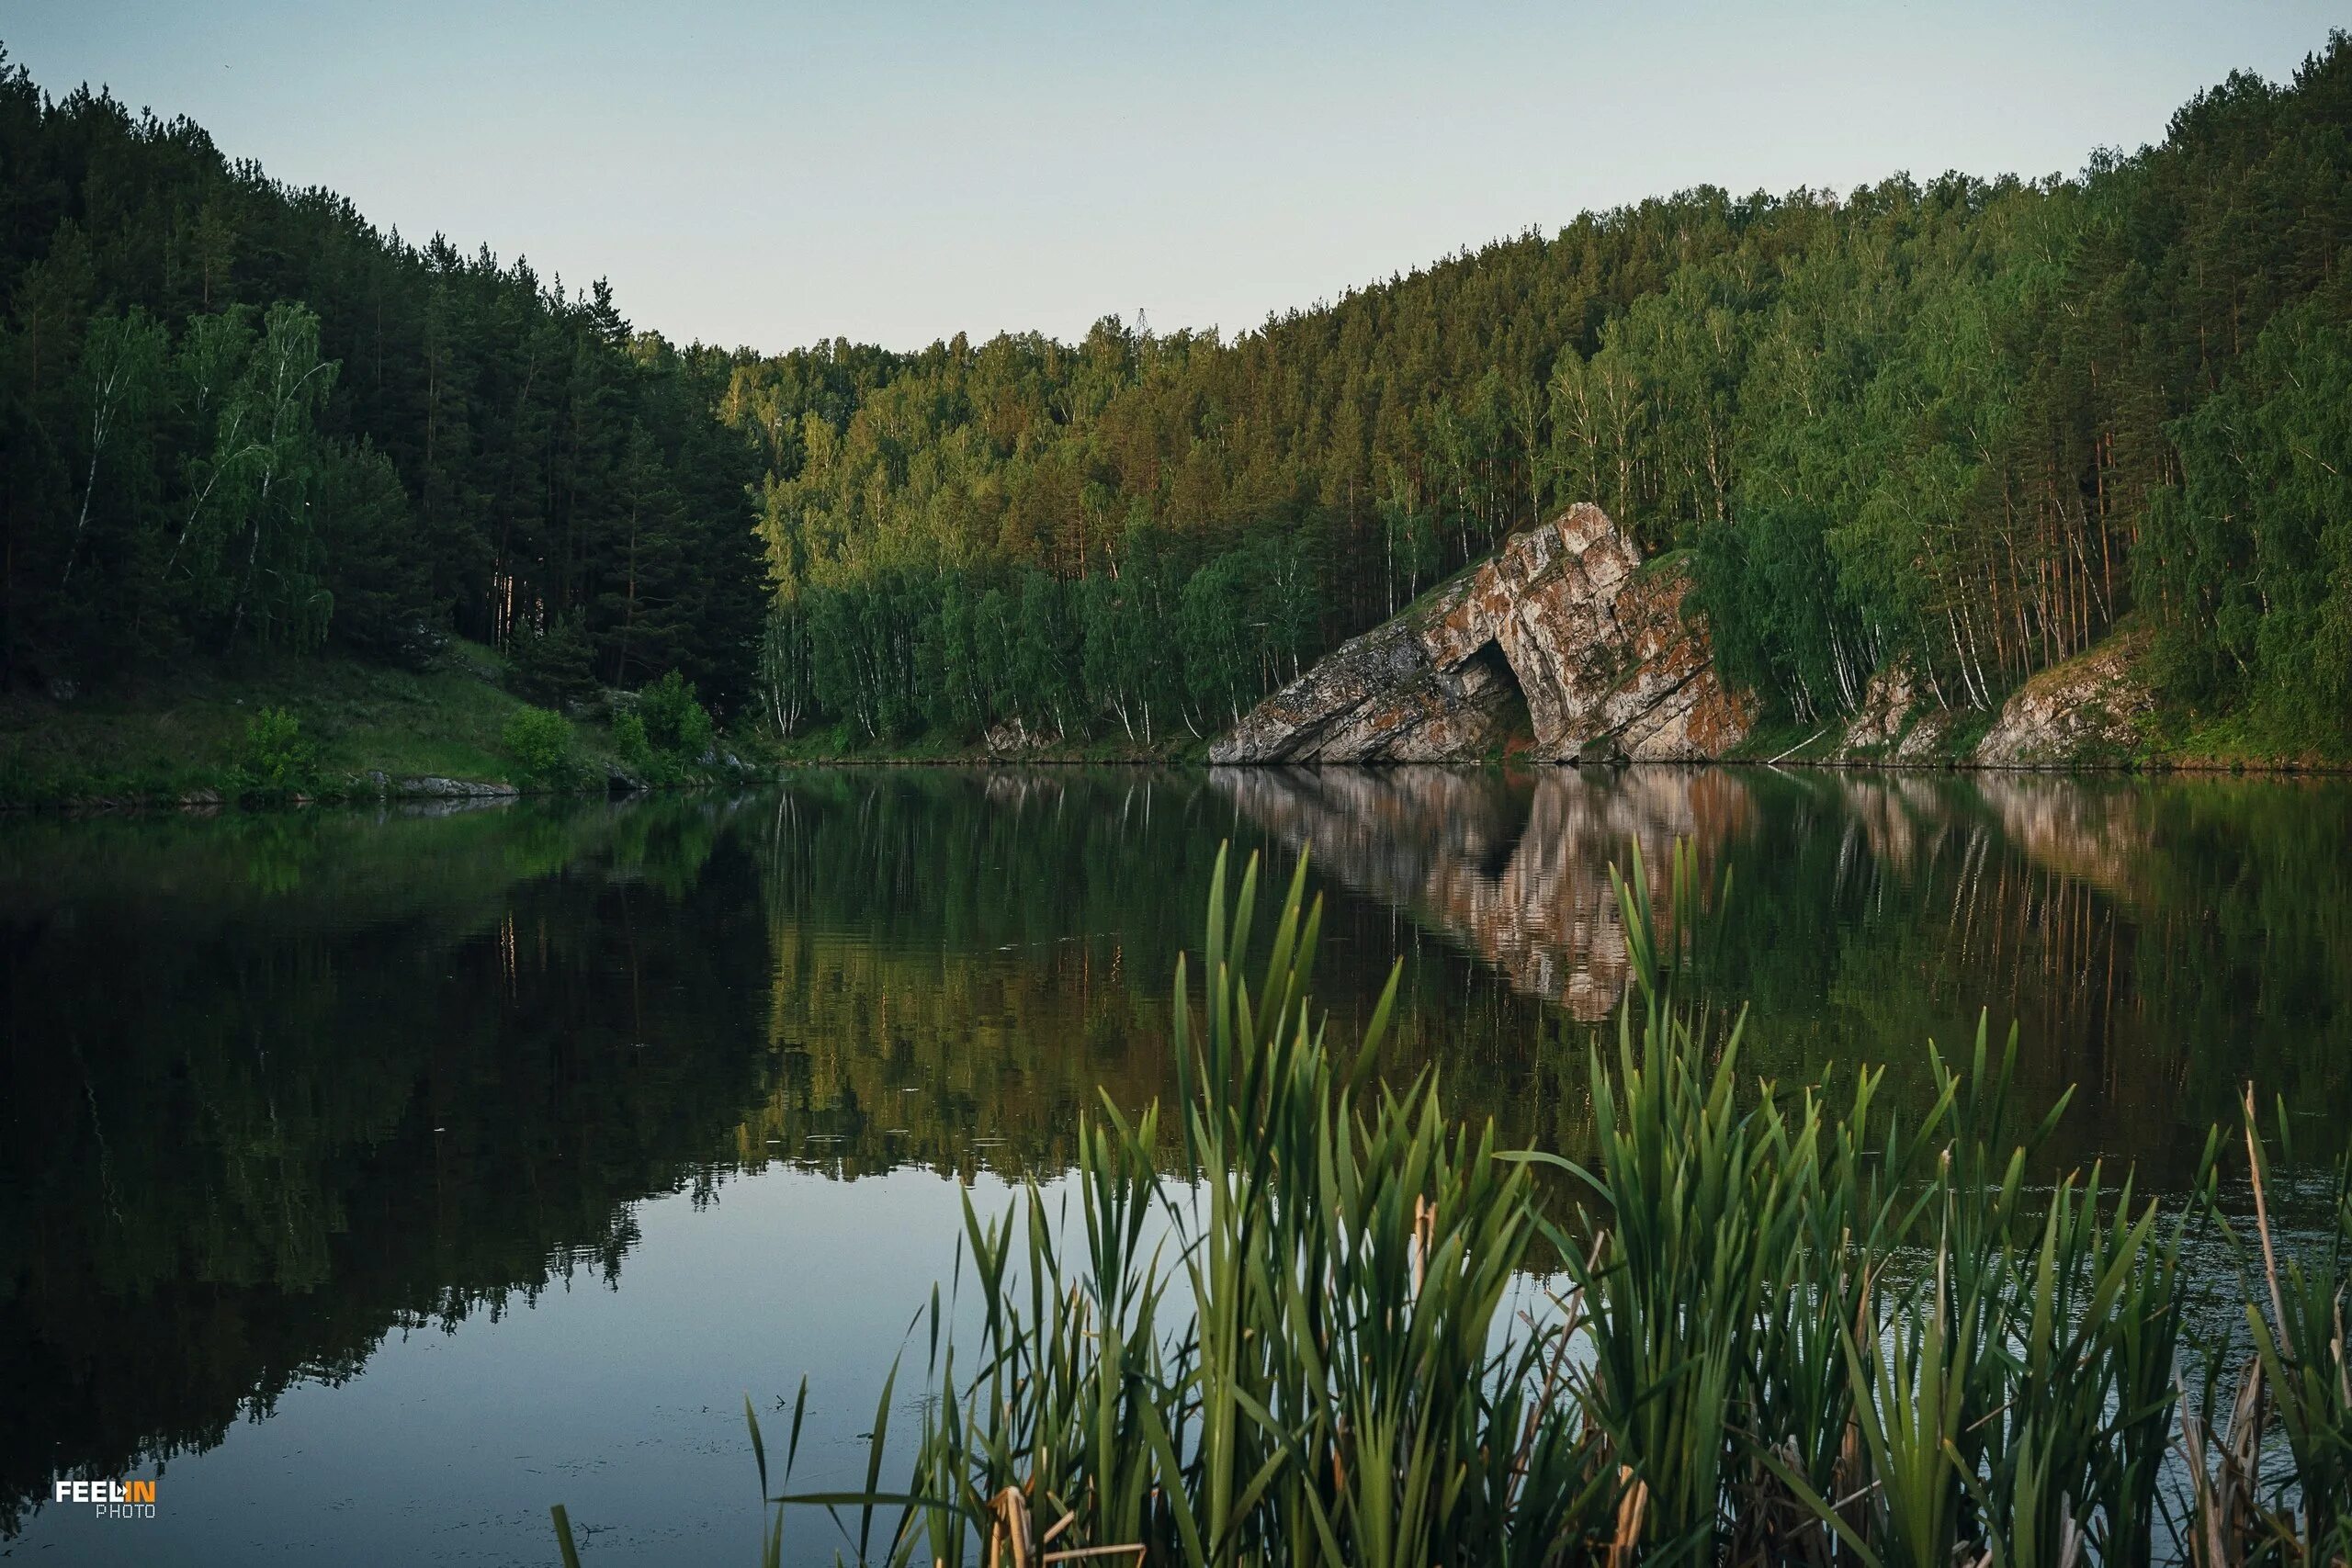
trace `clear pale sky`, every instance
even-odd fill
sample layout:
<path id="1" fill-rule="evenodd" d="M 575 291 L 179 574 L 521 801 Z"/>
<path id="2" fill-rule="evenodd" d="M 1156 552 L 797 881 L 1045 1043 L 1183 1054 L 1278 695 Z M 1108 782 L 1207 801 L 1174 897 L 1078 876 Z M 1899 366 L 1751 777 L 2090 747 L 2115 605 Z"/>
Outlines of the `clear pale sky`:
<path id="1" fill-rule="evenodd" d="M 1895 172 L 2074 173 L 2095 148 L 2154 141 L 2182 100 L 2238 67 L 2283 79 L 2345 14 L 2304 0 L 2206 0 L 2202 3 L 1715 6 L 1433 4 L 1402 6 L 765 4 L 724 0 L 679 6 L 313 0 L 0 0 L 0 42 L 51 93 L 102 82 L 133 107 L 189 116 L 279 179 L 336 188 L 379 223 L 529 260 L 574 287 L 608 275 L 626 315 L 676 337 L 777 349 L 838 335 L 908 348 L 946 335 L 1036 328 L 1069 338 L 1104 313 L 1230 332 L 1492 237 L 1703 182 L 1735 190 L 1848 187 Z"/>

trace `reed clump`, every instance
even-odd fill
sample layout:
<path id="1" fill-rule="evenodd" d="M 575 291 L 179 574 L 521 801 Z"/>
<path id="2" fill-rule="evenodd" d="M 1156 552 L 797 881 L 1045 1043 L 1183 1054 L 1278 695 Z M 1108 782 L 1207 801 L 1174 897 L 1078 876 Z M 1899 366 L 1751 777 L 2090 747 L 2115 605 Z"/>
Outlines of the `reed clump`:
<path id="1" fill-rule="evenodd" d="M 1009 1215 L 965 1214 L 978 1337 L 960 1343 L 934 1291 L 922 1421 L 903 1485 L 881 1485 L 893 1390 L 884 1388 L 862 1490 L 791 1491 L 801 1406 L 796 1405 L 763 1556 L 780 1562 L 786 1508 L 831 1510 L 845 1559 L 895 1564 L 1463 1565 L 1795 1562 L 1869 1568 L 2065 1568 L 2072 1563 L 2343 1564 L 2352 1556 L 2352 1371 L 2345 1329 L 2352 1212 L 2340 1175 L 2325 1234 L 2286 1249 L 2267 1213 L 2268 1156 L 2249 1091 L 2242 1129 L 2211 1140 L 2198 1192 L 2165 1204 L 2096 1168 L 2033 1184 L 2033 1155 L 2064 1109 L 2025 1122 L 2010 1090 L 2016 1040 L 1934 1066 L 1932 1103 L 1905 1119 L 1870 1069 L 1790 1089 L 1741 1074 L 1742 1021 L 1693 1001 L 1690 965 L 1708 921 L 1691 856 L 1677 848 L 1659 920 L 1639 858 L 1615 885 L 1634 989 L 1589 1066 L 1597 1137 L 1587 1159 L 1498 1147 L 1493 1132 L 1453 1123 L 1429 1073 L 1392 1085 L 1375 1072 L 1396 976 L 1357 1049 L 1334 1047 L 1307 994 L 1321 909 L 1294 875 L 1250 986 L 1257 863 L 1231 898 L 1219 858 L 1198 994 L 1182 960 L 1175 981 L 1180 1101 L 1130 1120 L 1106 1102 L 1081 1137 L 1074 1227 L 1033 1186 Z M 2236 1259 L 2245 1337 L 2189 1335 L 2191 1231 L 2207 1224 Z M 2216 1202 L 2218 1164 L 2243 1147 L 2256 1217 L 2233 1227 Z M 765 1496 L 765 1437 L 746 1405 Z"/>

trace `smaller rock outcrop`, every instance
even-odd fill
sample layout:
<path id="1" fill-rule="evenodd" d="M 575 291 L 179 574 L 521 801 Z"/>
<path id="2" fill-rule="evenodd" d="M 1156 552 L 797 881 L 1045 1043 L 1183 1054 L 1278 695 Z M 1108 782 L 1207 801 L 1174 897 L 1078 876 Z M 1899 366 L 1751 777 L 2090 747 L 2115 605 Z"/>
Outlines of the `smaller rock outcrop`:
<path id="1" fill-rule="evenodd" d="M 1828 760 L 1840 762 L 1913 764 L 1932 762 L 1946 756 L 1955 719 L 1951 712 L 1924 699 L 1908 661 L 1899 659 L 1871 674 L 1865 687 L 1862 702 Z"/>
<path id="2" fill-rule="evenodd" d="M 519 791 L 510 784 L 459 780 L 436 775 L 401 780 L 397 792 L 405 796 L 447 799 L 501 799 L 519 795 Z"/>
<path id="3" fill-rule="evenodd" d="M 1063 738 L 1058 731 L 1043 726 L 1033 729 L 1019 717 L 1015 716 L 991 725 L 982 736 L 983 746 L 990 759 L 1008 760 L 1034 756 L 1060 744 Z"/>
<path id="4" fill-rule="evenodd" d="M 2135 668 L 2143 644 L 2136 637 L 2118 637 L 2078 657 L 2039 672 L 2009 696 L 1994 725 L 1975 748 L 1973 760 L 1982 767 L 2056 768 L 2119 765 L 2131 761 L 2142 743 L 2143 724 L 2154 709 L 2153 696 Z"/>
<path id="5" fill-rule="evenodd" d="M 1672 562 L 1645 566 L 1632 540 L 1597 506 L 1581 502 L 1544 526 L 1513 536 L 1491 559 L 1433 592 L 1422 604 L 1347 643 L 1257 707 L 1210 748 L 1214 763 L 1432 761 L 1476 757 L 1506 740 L 1523 704 L 1533 760 L 1694 761 L 1718 756 L 1749 733 L 1753 714 L 1716 676 L 1704 627 L 1682 615 L 1688 577 Z"/>

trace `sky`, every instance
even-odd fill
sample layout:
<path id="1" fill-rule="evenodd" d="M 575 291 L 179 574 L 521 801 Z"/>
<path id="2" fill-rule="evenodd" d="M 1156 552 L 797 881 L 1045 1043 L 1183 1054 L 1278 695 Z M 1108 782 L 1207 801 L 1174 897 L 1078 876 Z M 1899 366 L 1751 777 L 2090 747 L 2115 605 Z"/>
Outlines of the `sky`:
<path id="1" fill-rule="evenodd" d="M 897 347 L 1034 329 L 1073 339 L 1102 315 L 1233 333 L 1488 240 L 1702 183 L 1735 190 L 1848 189 L 1894 173 L 2074 174 L 2096 149 L 2156 141 L 2179 104 L 2237 68 L 2283 80 L 2346 16 L 2303 0 L 1717 6 L 1443 4 L 937 5 L 876 0 L 804 6 L 720 0 L 682 6 L 280 0 L 0 0 L 0 44 L 51 94 L 101 83 L 131 106 L 198 120 L 224 150 L 291 184 L 329 186 L 381 225 L 528 261 L 574 288 L 607 276 L 629 320 L 683 340 L 777 350 L 839 336 Z"/>

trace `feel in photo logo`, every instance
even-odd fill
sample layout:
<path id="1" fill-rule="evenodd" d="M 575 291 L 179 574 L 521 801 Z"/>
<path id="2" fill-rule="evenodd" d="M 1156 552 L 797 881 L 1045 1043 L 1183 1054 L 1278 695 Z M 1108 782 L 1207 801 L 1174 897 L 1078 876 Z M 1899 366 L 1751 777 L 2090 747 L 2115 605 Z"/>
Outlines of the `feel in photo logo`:
<path id="1" fill-rule="evenodd" d="M 151 1478 L 99 1480 L 57 1480 L 52 1486 L 52 1502 L 91 1506 L 97 1519 L 154 1519 L 157 1516 L 157 1480 Z"/>

